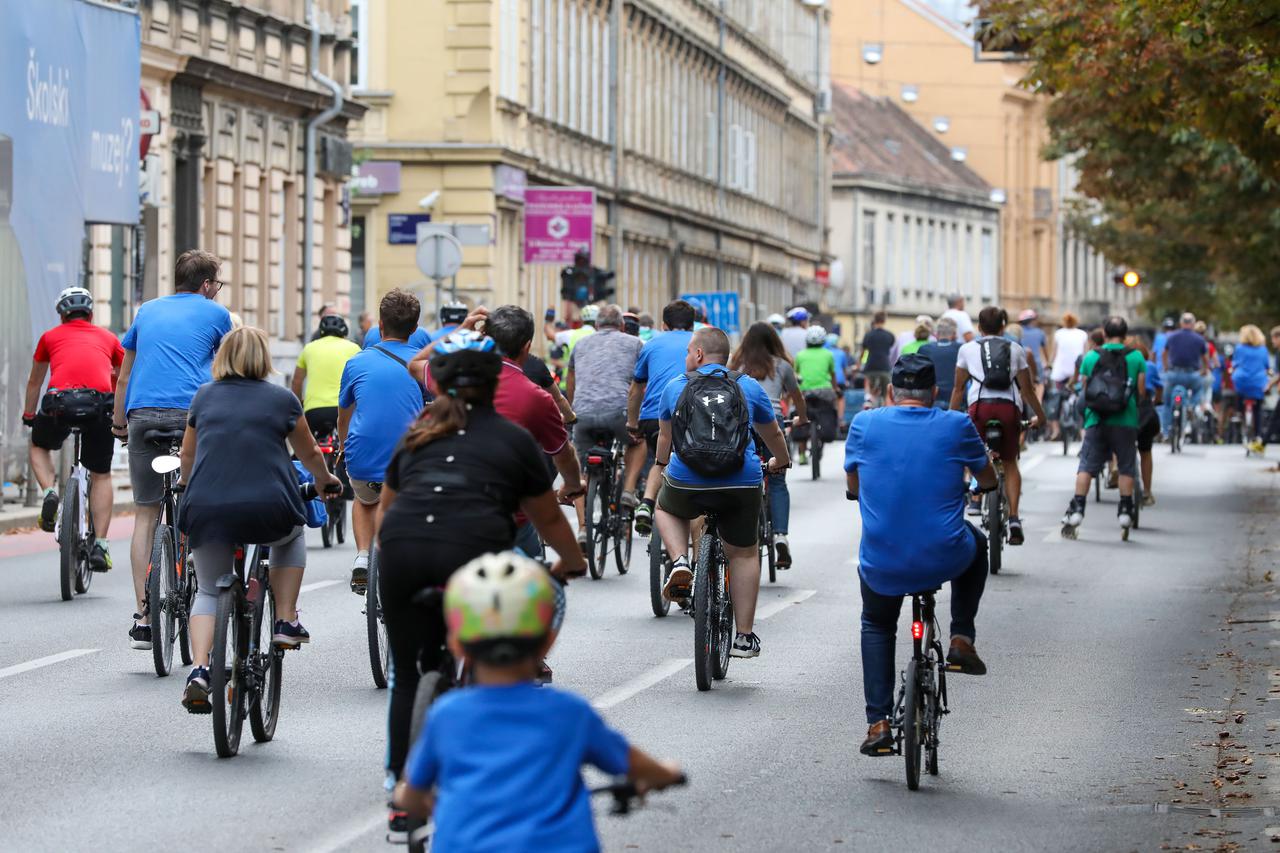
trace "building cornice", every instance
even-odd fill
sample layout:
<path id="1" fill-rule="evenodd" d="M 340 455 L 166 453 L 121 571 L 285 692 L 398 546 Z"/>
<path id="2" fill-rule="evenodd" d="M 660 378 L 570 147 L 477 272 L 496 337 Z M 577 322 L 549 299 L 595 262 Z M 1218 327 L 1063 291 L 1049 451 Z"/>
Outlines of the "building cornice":
<path id="1" fill-rule="evenodd" d="M 379 141 L 362 142 L 357 141 L 352 144 L 356 150 L 368 150 L 377 152 L 379 159 L 395 159 L 405 162 L 428 163 L 472 163 L 494 165 L 503 163 L 531 171 L 538 165 L 537 158 L 500 145 L 488 143 L 433 142 Z"/>
<path id="2" fill-rule="evenodd" d="M 943 201 L 984 209 L 998 214 L 1002 206 L 992 202 L 988 196 L 975 190 L 926 184 L 895 177 L 845 173 L 836 173 L 832 179 L 832 191 L 847 190 L 867 190 L 915 196 L 923 199 Z"/>
<path id="3" fill-rule="evenodd" d="M 256 96 L 273 102 L 293 105 L 305 112 L 320 112 L 327 108 L 331 101 L 327 93 L 296 87 L 230 68 L 195 56 L 187 58 L 184 74 L 188 78 Z M 341 116 L 349 121 L 358 121 L 368 110 L 367 106 L 351 99 L 345 99 Z"/>

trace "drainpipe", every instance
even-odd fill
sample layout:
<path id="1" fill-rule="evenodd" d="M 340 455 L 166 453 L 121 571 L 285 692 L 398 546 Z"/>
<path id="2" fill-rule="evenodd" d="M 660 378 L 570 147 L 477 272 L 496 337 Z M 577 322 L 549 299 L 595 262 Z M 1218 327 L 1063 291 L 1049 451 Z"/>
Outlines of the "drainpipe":
<path id="1" fill-rule="evenodd" d="M 727 0 L 720 0 L 719 6 L 718 35 L 719 66 L 717 76 L 717 188 L 719 223 L 716 227 L 715 235 L 716 259 L 716 291 L 723 290 L 724 269 L 723 256 L 723 222 L 726 218 L 725 175 L 726 160 L 725 152 L 728 141 L 727 127 L 725 121 L 727 71 L 724 59 L 727 47 Z"/>
<path id="2" fill-rule="evenodd" d="M 333 103 L 325 110 L 308 120 L 306 127 L 305 148 L 304 219 L 303 305 L 302 340 L 306 340 L 310 333 L 310 324 L 313 312 L 313 282 L 314 218 L 317 129 L 337 116 L 342 110 L 344 103 L 342 88 L 337 82 L 321 73 L 319 66 L 320 39 L 319 20 L 314 0 L 307 0 L 307 21 L 311 31 L 310 54 L 310 77 L 332 93 Z"/>
<path id="3" fill-rule="evenodd" d="M 617 272 L 622 254 L 622 234 L 619 198 L 622 185 L 621 170 L 623 162 L 621 128 L 621 55 L 623 44 L 622 33 L 621 0 L 612 0 L 609 13 L 609 38 L 611 42 L 609 64 L 607 71 L 609 83 L 608 100 L 610 107 L 608 132 L 613 142 L 610 153 L 613 195 L 609 205 L 609 221 L 612 231 L 609 247 L 608 264 L 610 270 Z"/>

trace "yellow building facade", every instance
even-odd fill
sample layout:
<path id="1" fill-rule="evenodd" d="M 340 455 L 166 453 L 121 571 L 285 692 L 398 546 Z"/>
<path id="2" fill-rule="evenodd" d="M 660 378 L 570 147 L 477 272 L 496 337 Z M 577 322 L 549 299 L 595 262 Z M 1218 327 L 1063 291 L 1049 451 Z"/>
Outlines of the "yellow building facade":
<path id="1" fill-rule="evenodd" d="M 354 133 L 361 175 L 353 198 L 353 300 L 373 308 L 379 295 L 396 286 L 422 292 L 427 309 L 435 305 L 434 285 L 417 269 L 412 234 L 418 221 L 472 226 L 455 284 L 459 296 L 475 304 L 517 303 L 537 313 L 559 304 L 559 265 L 523 262 L 524 190 L 541 186 L 579 186 L 596 190 L 594 263 L 616 272 L 617 301 L 655 313 L 678 292 L 737 291 L 743 324 L 784 309 L 813 290 L 816 268 L 822 258 L 826 192 L 826 133 L 820 108 L 825 10 L 794 0 L 630 0 L 354 0 L 350 16 L 357 52 L 354 93 L 370 110 Z"/>

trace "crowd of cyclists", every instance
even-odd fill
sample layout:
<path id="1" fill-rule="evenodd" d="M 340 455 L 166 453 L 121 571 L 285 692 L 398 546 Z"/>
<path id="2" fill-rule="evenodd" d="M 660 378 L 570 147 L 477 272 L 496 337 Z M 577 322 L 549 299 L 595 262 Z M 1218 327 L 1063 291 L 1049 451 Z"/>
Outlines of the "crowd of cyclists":
<path id="1" fill-rule="evenodd" d="M 1153 505 L 1151 447 L 1176 424 L 1173 389 L 1210 429 L 1204 440 L 1223 440 L 1244 411 L 1251 448 L 1276 440 L 1280 417 L 1264 428 L 1263 400 L 1280 379 L 1256 325 L 1214 342 L 1190 313 L 1166 322 L 1150 341 L 1114 316 L 1089 333 L 1068 313 L 1050 338 L 1032 310 L 1011 324 L 1004 309 L 986 305 L 971 319 L 961 297 L 896 336 L 881 311 L 855 351 L 802 306 L 747 327 L 736 346 L 695 301 L 673 300 L 654 316 L 616 305 L 586 305 L 572 328 L 524 309 L 445 303 L 424 329 L 421 302 L 404 289 L 387 292 L 353 341 L 346 319 L 326 307 L 285 388 L 276 382 L 267 333 L 244 325 L 219 302 L 222 264 L 210 252 L 188 251 L 176 261 L 174 294 L 142 304 L 122 341 L 92 323 L 93 297 L 80 287 L 64 290 L 56 304 L 62 323 L 42 335 L 34 355 L 23 420 L 31 427 L 31 467 L 44 493 L 39 524 L 52 532 L 59 503 L 52 456 L 80 420 L 94 526 L 93 570 L 108 571 L 114 440 L 126 445 L 136 515 L 129 556 L 136 600 L 128 635 L 132 648 L 150 649 L 154 638 L 145 590 L 165 482 L 151 462 L 168 451 L 155 435 L 181 435 L 182 532 L 189 543 L 198 586 L 190 624 L 194 660 L 180 702 L 191 714 L 209 713 L 214 593 L 240 545 L 269 544 L 275 647 L 294 650 L 311 640 L 296 607 L 307 560 L 308 509 L 299 490 L 300 476 L 314 480 L 320 492 L 349 496 L 356 553 L 349 578 L 352 592 L 369 596 L 371 558 L 377 552 L 377 588 L 391 652 L 386 771 L 397 787 L 390 828 L 434 808 L 437 837 L 461 841 L 488 830 L 526 849 L 543 839 L 593 831 L 579 768 L 585 761 L 651 789 L 677 783 L 680 770 L 628 746 L 582 699 L 535 686 L 554 677 L 544 661 L 563 615 L 563 585 L 585 573 L 585 468 L 594 447 L 613 445 L 622 459 L 620 501 L 640 535 L 660 537 L 668 560 L 662 596 L 688 607 L 700 518 L 711 513 L 729 566 L 734 658 L 756 658 L 763 646 L 754 624 L 761 573 L 760 517 L 766 500 L 777 569 L 791 568 L 789 467 L 808 464 L 846 428 L 847 495 L 861 510 L 862 649 L 869 732 L 861 751 L 877 756 L 892 742 L 893 638 L 902 597 L 953 582 L 950 664 L 961 673 L 983 675 L 973 627 L 986 576 L 987 535 L 967 520 L 981 493 L 999 486 L 989 459 L 999 459 L 1008 503 L 1007 544 L 1021 545 L 1019 453 L 1031 438 L 1058 439 L 1079 411 L 1084 441 L 1064 528 L 1080 526 L 1091 482 L 1109 468 L 1122 528 L 1133 523 L 1137 482 L 1146 505 Z M 439 667 L 447 652 L 466 662 L 477 691 L 459 691 L 433 705 L 422 740 L 410 742 L 420 675 Z M 423 618 L 417 597 L 444 588 L 444 621 Z M 562 796 L 533 809 L 517 782 Z M 577 531 L 560 506 L 576 507 Z"/>

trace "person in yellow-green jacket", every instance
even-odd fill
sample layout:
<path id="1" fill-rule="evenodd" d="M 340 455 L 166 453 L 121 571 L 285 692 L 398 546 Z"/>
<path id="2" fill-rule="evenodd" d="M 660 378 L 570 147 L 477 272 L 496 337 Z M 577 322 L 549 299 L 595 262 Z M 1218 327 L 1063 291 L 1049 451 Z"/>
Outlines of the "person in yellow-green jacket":
<path id="1" fill-rule="evenodd" d="M 810 421 L 815 422 L 815 409 L 826 407 L 835 410 L 838 388 L 834 355 L 826 346 L 826 330 L 817 324 L 807 327 L 805 339 L 806 347 L 795 354 L 795 369 L 801 393 L 805 395 L 810 411 Z M 798 464 L 807 464 L 807 441 L 797 440 Z M 826 437 L 829 441 L 837 436 L 833 434 Z M 816 433 L 813 440 L 820 440 Z"/>
<path id="2" fill-rule="evenodd" d="M 347 338 L 348 328 L 346 320 L 341 315 L 331 314 L 321 318 L 319 325 L 319 337 L 306 345 L 299 355 L 291 384 L 292 391 L 303 403 L 304 416 L 312 433 L 320 437 L 336 431 L 339 393 L 342 374 L 347 361 L 361 351 L 360 346 Z"/>

